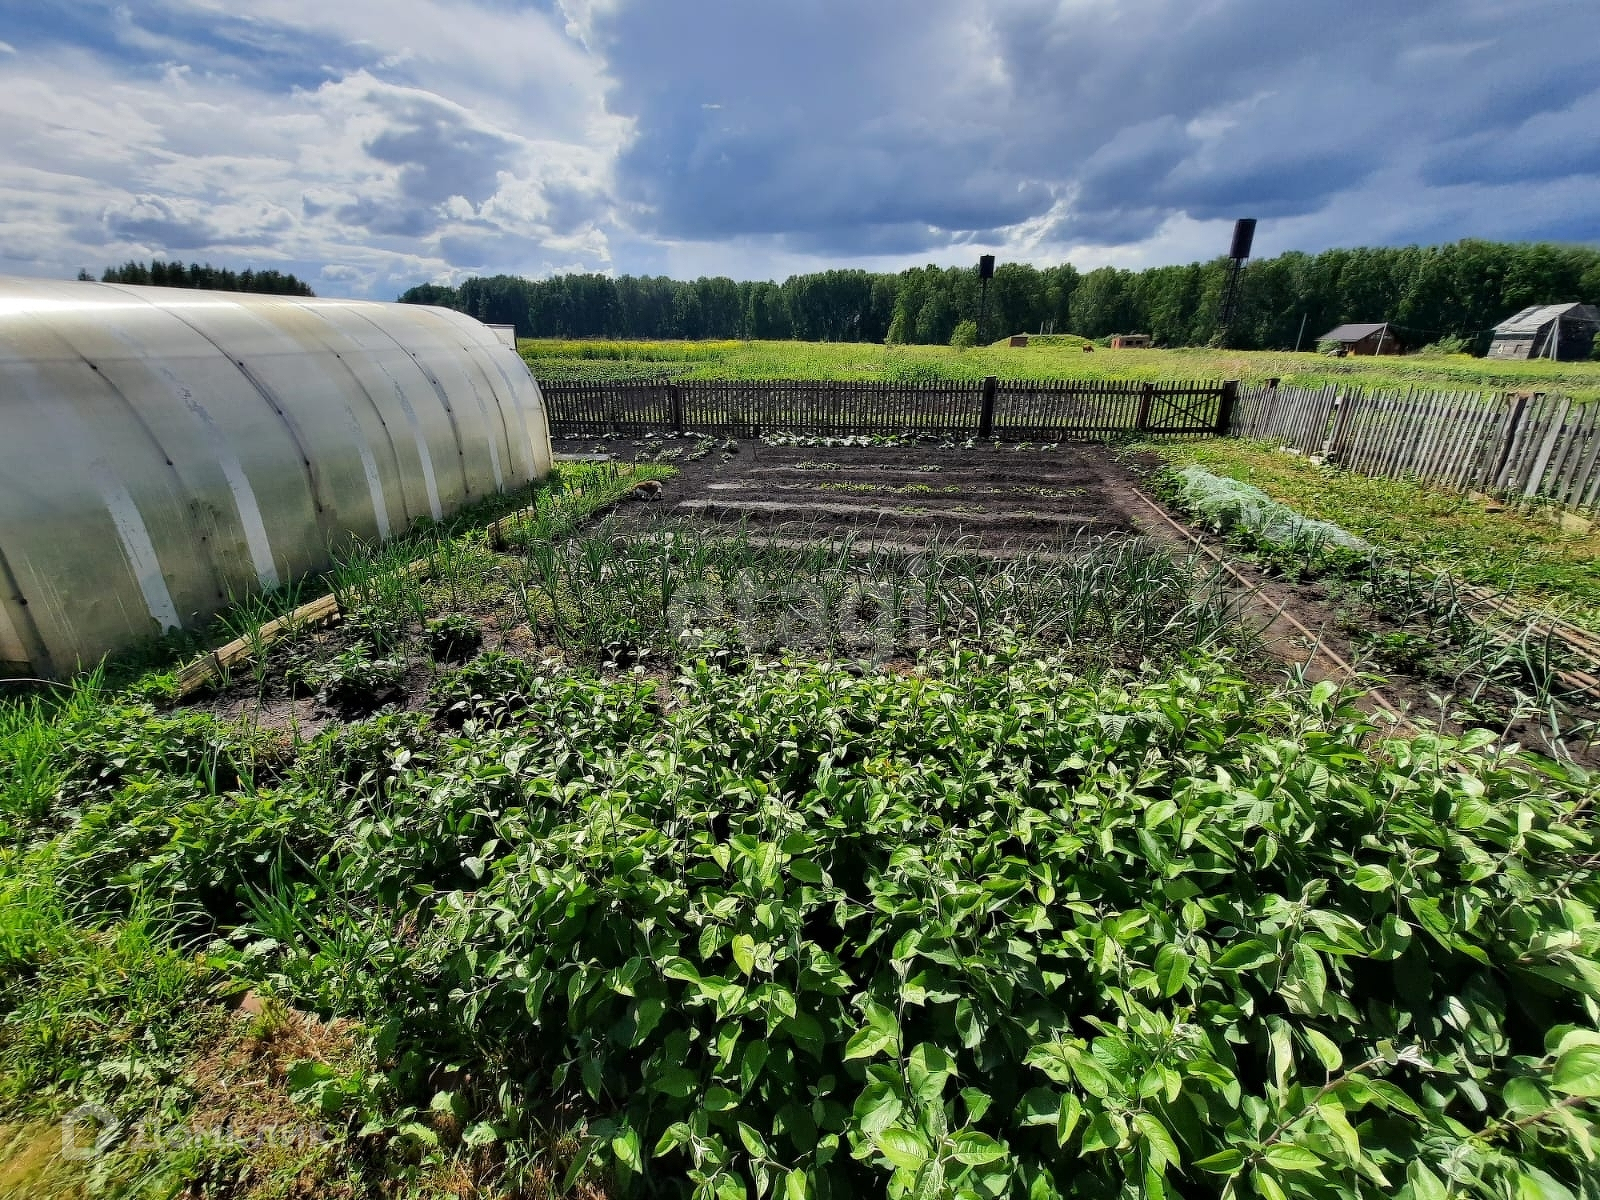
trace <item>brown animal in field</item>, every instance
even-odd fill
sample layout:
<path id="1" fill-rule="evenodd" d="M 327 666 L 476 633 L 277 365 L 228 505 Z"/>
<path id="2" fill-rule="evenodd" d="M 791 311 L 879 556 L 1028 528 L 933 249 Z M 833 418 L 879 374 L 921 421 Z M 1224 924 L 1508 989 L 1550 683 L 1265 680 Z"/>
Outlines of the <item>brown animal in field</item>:
<path id="1" fill-rule="evenodd" d="M 660 482 L 655 480 L 646 480 L 640 482 L 631 489 L 626 498 L 630 500 L 656 501 L 661 499 L 662 491 L 662 486 Z"/>

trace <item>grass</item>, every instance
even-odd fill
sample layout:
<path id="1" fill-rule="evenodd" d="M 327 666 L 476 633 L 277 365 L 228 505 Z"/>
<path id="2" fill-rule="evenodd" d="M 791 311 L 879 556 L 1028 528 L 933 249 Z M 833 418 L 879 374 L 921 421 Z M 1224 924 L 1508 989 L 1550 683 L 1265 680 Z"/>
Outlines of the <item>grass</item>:
<path id="1" fill-rule="evenodd" d="M 310 914 L 297 870 L 317 875 L 315 829 L 326 831 L 333 754 L 347 767 L 359 739 L 306 742 L 171 705 L 174 661 L 200 646 L 245 632 L 329 588 L 345 603 L 353 649 L 315 661 L 304 653 L 313 631 L 298 627 L 280 644 L 256 643 L 251 661 L 221 686 L 259 690 L 302 676 L 334 707 L 364 713 L 364 694 L 394 687 L 393 661 L 374 657 L 373 641 L 397 650 L 421 641 L 441 663 L 471 650 L 481 631 L 461 610 L 484 588 L 485 522 L 514 511 L 519 537 L 561 537 L 642 479 L 671 473 L 665 467 L 562 464 L 547 482 L 439 525 L 427 524 L 384 546 L 357 546 L 344 553 L 327 577 L 236 604 L 205 634 L 143 647 L 52 692 L 0 699 L 0 1163 L 0 1195 L 169 1194 L 173 1189 L 225 1186 L 253 1194 L 357 1195 L 365 1186 L 348 1163 L 394 1146 L 390 1168 L 418 1195 L 456 1195 L 482 1171 L 452 1154 L 417 1163 L 416 1138 L 392 1124 L 381 1148 L 343 1128 L 325 1136 L 292 1078 L 283 1046 L 269 1055 L 259 1044 L 273 1022 L 231 1023 L 217 997 L 243 990 L 225 943 L 206 943 L 245 921 L 308 950 L 300 974 L 323 979 L 321 997 L 342 1004 L 337 984 L 380 961 L 387 943 L 364 930 L 354 910 L 324 901 Z M 360 1056 L 357 1042 L 274 999 L 301 1075 L 328 1056 L 346 1066 Z M 62 1159 L 62 1118 L 86 1105 L 123 1123 L 89 1164 Z M 233 837 L 245 857 L 230 866 L 214 856 Z M 271 1116 L 266 1133 L 239 1134 Z M 222 1066 L 238 1088 L 216 1078 Z M 288 1135 L 316 1133 L 308 1144 Z"/>
<path id="2" fill-rule="evenodd" d="M 1352 384 L 1361 387 L 1561 391 L 1583 400 L 1600 399 L 1600 363 L 1505 362 L 1461 356 L 1332 359 L 1312 353 L 1181 350 L 1098 350 L 1085 354 L 1076 340 L 1056 338 L 1015 350 L 1003 344 L 962 351 L 941 347 L 840 343 L 760 342 L 668 342 L 523 340 L 518 347 L 540 382 L 601 381 L 668 377 L 684 379 L 773 380 L 801 379 L 905 382 L 978 381 L 990 374 L 1009 379 L 1069 378 L 1148 381 L 1231 378 L 1254 382 L 1276 377 L 1297 385 Z"/>
<path id="3" fill-rule="evenodd" d="M 346 554 L 327 578 L 346 615 L 333 629 L 297 629 L 223 684 L 217 704 L 173 707 L 161 688 L 108 675 L 0 711 L 0 1183 L 27 1195 L 484 1196 L 1267 1196 L 1505 1196 L 1531 1177 L 1552 1197 L 1583 1190 L 1585 1141 L 1600 1121 L 1600 845 L 1588 819 L 1595 780 L 1579 768 L 1508 751 L 1493 733 L 1389 738 L 1332 685 L 1268 676 L 1205 563 L 1135 541 L 1083 540 L 997 564 L 950 542 L 910 556 L 828 542 L 774 549 L 738 531 L 642 536 L 586 520 L 640 477 L 605 466 L 566 466 L 497 531 L 468 524 Z M 88 1102 L 119 1122 L 98 1156 L 77 1172 L 44 1150 L 61 1116 Z M 326 727 L 263 726 L 221 715 L 251 696 L 266 707 L 314 703 Z"/>
<path id="4" fill-rule="evenodd" d="M 1278 501 L 1313 519 L 1328 521 L 1382 547 L 1405 562 L 1442 568 L 1468 583 L 1512 591 L 1535 604 L 1549 604 L 1591 628 L 1600 629 L 1600 529 L 1584 534 L 1566 532 L 1544 513 L 1505 509 L 1499 504 L 1408 480 L 1376 479 L 1318 464 L 1263 443 L 1229 440 L 1152 443 L 1141 448 L 1178 465 L 1197 464 L 1213 472 L 1255 485 Z"/>

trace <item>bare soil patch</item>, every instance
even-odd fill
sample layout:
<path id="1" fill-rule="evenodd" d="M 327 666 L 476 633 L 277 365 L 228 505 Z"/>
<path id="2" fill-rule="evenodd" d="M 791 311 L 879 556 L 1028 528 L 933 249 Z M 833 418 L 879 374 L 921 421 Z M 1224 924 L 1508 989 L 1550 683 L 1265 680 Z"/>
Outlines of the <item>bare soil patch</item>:
<path id="1" fill-rule="evenodd" d="M 960 539 L 977 548 L 992 550 L 1049 548 L 1082 534 L 1135 534 L 1140 532 L 1132 473 L 1103 445 L 1069 442 L 1051 448 L 953 447 L 932 443 L 901 446 L 769 446 L 745 440 L 736 455 L 715 454 L 701 460 L 674 462 L 682 474 L 666 483 L 662 501 L 622 505 L 615 516 L 623 527 L 664 532 L 675 521 L 745 525 L 754 534 L 780 538 L 822 538 L 879 529 L 886 540 L 913 545 Z M 638 451 L 630 439 L 601 444 L 623 459 Z M 597 443 L 587 439 L 569 445 L 593 448 Z"/>

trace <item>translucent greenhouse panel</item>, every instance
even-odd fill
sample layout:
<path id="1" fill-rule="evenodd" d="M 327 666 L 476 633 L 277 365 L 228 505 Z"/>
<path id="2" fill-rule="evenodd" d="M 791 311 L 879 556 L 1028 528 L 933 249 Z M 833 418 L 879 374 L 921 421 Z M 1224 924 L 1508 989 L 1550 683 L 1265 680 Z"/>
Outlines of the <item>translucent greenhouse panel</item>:
<path id="1" fill-rule="evenodd" d="M 61 675 L 148 636 L 204 620 L 234 598 L 322 569 L 342 542 L 394 535 L 421 517 L 438 518 L 488 494 L 522 486 L 551 469 L 548 427 L 538 389 L 518 355 L 462 314 L 408 306 L 0 278 L 0 588 L 0 666 Z"/>

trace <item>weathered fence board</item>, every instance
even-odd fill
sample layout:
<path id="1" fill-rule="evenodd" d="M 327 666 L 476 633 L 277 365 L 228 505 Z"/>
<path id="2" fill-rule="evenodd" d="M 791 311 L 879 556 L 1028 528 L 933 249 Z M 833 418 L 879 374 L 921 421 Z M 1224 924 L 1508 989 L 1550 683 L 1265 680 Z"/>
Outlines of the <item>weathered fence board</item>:
<path id="1" fill-rule="evenodd" d="M 1563 396 L 1482 392 L 1253 386 L 1244 392 L 1230 429 L 1235 435 L 1274 441 L 1374 477 L 1415 477 L 1462 490 L 1485 490 L 1526 501 L 1538 500 L 1580 510 L 1600 507 L 1600 404 L 1580 405 Z"/>
<path id="2" fill-rule="evenodd" d="M 612 384 L 549 384 L 542 388 L 555 437 L 633 435 L 673 431 L 749 437 L 771 431 L 833 436 L 914 434 L 962 438 L 989 436 L 1008 441 L 1101 439 L 1124 434 L 1159 437 L 1224 434 L 1240 396 L 1233 382 L 1139 383 L 1088 381 L 985 381 L 978 382 L 894 383 L 803 381 L 758 383 L 701 381 Z"/>

